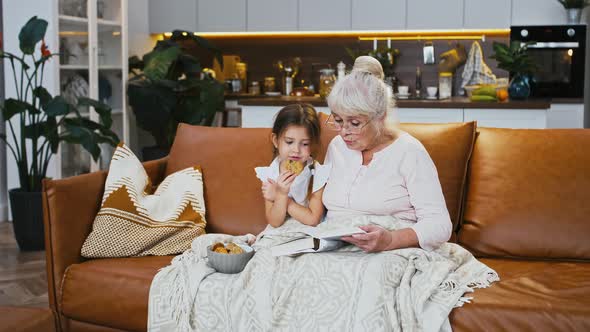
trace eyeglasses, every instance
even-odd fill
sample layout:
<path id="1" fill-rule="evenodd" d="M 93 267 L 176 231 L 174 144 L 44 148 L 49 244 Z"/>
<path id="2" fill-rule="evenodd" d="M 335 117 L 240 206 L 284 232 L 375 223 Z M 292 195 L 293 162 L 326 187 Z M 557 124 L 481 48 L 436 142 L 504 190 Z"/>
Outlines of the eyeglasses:
<path id="1" fill-rule="evenodd" d="M 356 120 L 347 120 L 345 125 L 343 119 L 336 119 L 331 113 L 326 122 L 326 126 L 331 130 L 339 132 L 344 128 L 348 133 L 353 134 L 359 134 L 365 126 L 367 126 L 372 120 L 372 118 L 368 120 L 368 121 L 364 123 L 360 121 Z"/>

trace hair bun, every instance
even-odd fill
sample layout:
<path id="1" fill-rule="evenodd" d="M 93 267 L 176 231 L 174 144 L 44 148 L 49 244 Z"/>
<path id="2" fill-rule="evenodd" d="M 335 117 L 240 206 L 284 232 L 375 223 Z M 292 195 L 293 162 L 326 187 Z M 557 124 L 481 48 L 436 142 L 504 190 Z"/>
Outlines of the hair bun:
<path id="1" fill-rule="evenodd" d="M 358 56 L 355 60 L 352 71 L 360 72 L 364 73 L 368 73 L 382 80 L 384 79 L 384 74 L 383 69 L 379 61 L 373 57 L 369 56 Z"/>

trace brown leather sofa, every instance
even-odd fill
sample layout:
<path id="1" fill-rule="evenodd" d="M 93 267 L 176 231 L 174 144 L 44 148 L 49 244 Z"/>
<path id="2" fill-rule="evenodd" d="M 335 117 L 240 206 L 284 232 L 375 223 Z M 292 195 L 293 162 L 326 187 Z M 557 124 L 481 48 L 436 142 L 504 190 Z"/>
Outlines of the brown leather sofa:
<path id="1" fill-rule="evenodd" d="M 453 238 L 498 272 L 502 280 L 489 288 L 476 290 L 472 303 L 456 309 L 451 313 L 451 322 L 455 331 L 590 331 L 590 130 L 536 130 L 476 129 L 476 123 L 437 125 L 404 124 L 403 128 L 422 141 L 436 164 L 449 211 L 457 229 Z M 44 205 L 50 303 L 63 331 L 144 331 L 147 325 L 147 307 L 150 282 L 159 269 L 170 262 L 171 257 L 154 257 L 86 260 L 80 256 L 80 248 L 90 230 L 101 199 L 106 172 L 99 172 L 61 180 L 45 180 L 44 185 Z M 181 125 L 170 155 L 166 158 L 144 164 L 154 184 L 167 174 L 195 164 L 201 165 L 204 176 L 208 231 L 234 234 L 257 233 L 265 226 L 262 197 L 253 167 L 270 163 L 272 156 L 268 129 L 210 128 Z M 325 147 L 334 133 L 323 130 L 322 135 L 323 148 L 315 158 L 322 161 Z"/>

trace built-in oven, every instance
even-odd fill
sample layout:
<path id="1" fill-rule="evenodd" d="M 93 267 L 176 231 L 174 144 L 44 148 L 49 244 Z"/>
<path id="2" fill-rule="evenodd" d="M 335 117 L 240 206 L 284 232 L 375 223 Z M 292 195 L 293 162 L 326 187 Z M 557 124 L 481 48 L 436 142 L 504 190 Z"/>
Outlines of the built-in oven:
<path id="1" fill-rule="evenodd" d="M 534 82 L 531 93 L 532 97 L 577 98 L 582 98 L 584 93 L 585 56 L 586 38 L 586 25 L 561 25 L 557 26 L 511 26 L 510 41 L 518 41 L 522 43 L 533 42 L 528 48 L 528 52 L 537 66 L 537 70 L 534 75 Z"/>

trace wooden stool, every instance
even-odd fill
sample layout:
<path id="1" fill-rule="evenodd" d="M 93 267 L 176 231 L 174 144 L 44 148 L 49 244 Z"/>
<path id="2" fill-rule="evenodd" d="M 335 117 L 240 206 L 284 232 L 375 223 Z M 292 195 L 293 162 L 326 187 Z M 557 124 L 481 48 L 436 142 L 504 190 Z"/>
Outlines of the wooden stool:
<path id="1" fill-rule="evenodd" d="M 13 307 L 12 307 L 0 307 L 0 332 L 55 332 L 55 323 L 53 315 L 50 309 L 46 308 Z"/>

